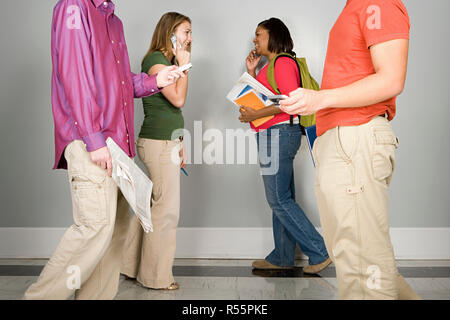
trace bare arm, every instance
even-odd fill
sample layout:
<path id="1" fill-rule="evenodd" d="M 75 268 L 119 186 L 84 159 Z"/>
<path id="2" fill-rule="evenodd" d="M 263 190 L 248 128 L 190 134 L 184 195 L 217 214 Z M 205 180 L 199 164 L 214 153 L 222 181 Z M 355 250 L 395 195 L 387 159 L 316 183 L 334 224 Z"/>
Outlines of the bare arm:
<path id="1" fill-rule="evenodd" d="M 278 108 L 273 105 L 256 111 L 258 118 L 275 115 L 283 112 Z"/>
<path id="2" fill-rule="evenodd" d="M 318 91 L 303 89 L 298 89 L 290 93 L 290 98 L 280 102 L 281 109 L 290 114 L 297 114 L 306 115 L 316 113 L 319 109 L 331 108 L 363 107 L 384 101 L 399 95 L 403 90 L 406 77 L 408 54 L 409 40 L 403 39 L 397 39 L 373 45 L 370 49 L 371 56 L 375 71 L 375 73 L 365 78 L 344 87 L 333 89 Z"/>
<path id="3" fill-rule="evenodd" d="M 399 95 L 403 90 L 406 77 L 407 67 L 409 40 L 403 39 L 398 39 L 374 45 L 370 49 L 371 57 L 375 70 L 375 74 L 369 76 L 348 86 L 336 89 L 323 91 L 323 108 L 361 107 L 378 103 L 392 98 Z"/>
<path id="4" fill-rule="evenodd" d="M 240 121 L 245 123 L 253 121 L 257 119 L 282 113 L 282 111 L 278 108 L 273 105 L 262 109 L 256 110 L 246 107 L 241 107 L 240 109 L 241 115 L 239 118 Z"/>
<path id="5" fill-rule="evenodd" d="M 161 91 L 163 95 L 167 98 L 172 105 L 178 108 L 183 108 L 186 99 L 188 87 L 188 77 L 187 76 L 178 79 L 178 80 L 175 84 L 164 87 Z M 162 64 L 156 64 L 151 67 L 148 73 L 151 76 L 163 70 L 166 66 Z"/>

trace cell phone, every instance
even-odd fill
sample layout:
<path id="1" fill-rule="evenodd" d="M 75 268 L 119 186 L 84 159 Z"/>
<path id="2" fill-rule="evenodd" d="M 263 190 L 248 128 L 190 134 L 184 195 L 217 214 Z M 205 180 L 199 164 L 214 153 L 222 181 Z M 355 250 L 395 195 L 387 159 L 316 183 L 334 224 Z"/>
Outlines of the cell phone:
<path id="1" fill-rule="evenodd" d="M 175 51 L 176 53 L 177 47 L 177 38 L 175 34 L 173 33 L 171 37 L 171 40 L 173 48 Z"/>
<path id="2" fill-rule="evenodd" d="M 191 63 L 187 63 L 189 64 L 186 64 L 178 68 L 180 69 L 177 69 L 181 72 L 183 72 L 192 68 L 192 64 Z"/>
<path id="3" fill-rule="evenodd" d="M 285 95 L 272 95 L 267 97 L 270 101 L 274 102 L 275 106 L 279 106 L 280 99 L 281 100 L 286 99 L 289 97 Z"/>

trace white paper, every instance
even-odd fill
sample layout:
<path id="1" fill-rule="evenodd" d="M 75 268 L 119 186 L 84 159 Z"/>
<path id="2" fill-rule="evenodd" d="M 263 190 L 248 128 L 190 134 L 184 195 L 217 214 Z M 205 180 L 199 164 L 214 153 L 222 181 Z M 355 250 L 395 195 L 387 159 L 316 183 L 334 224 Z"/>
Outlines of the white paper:
<path id="1" fill-rule="evenodd" d="M 240 93 L 249 85 L 257 94 L 261 94 L 267 97 L 270 96 L 274 96 L 273 92 L 272 92 L 259 82 L 253 77 L 246 72 L 238 79 L 237 82 L 227 95 L 227 99 L 236 104 L 235 101 Z M 264 101 L 264 98 L 262 100 L 266 106 L 274 104 L 269 100 Z"/>
<path id="2" fill-rule="evenodd" d="M 153 226 L 151 220 L 151 197 L 153 184 L 146 174 L 135 164 L 134 160 L 129 157 L 110 137 L 106 141 L 112 160 L 112 177 L 132 209 L 138 218 L 143 228 L 146 233 L 153 231 Z"/>

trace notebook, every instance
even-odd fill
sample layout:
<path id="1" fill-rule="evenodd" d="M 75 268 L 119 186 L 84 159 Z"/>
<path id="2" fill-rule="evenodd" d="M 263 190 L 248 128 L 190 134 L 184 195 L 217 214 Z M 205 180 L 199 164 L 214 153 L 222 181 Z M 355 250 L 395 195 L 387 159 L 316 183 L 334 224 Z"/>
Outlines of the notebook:
<path id="1" fill-rule="evenodd" d="M 237 105 L 242 106 L 248 107 L 253 109 L 256 110 L 262 109 L 266 107 L 266 105 L 261 97 L 252 89 L 248 89 L 250 90 L 247 90 L 243 93 L 236 99 L 234 101 Z M 257 127 L 274 118 L 274 116 L 269 116 L 261 118 L 255 120 L 250 122 L 256 127 Z"/>
<path id="2" fill-rule="evenodd" d="M 312 125 L 314 126 L 304 127 L 308 143 L 309 148 L 313 163 L 313 164 L 315 168 L 315 164 L 314 157 L 312 151 L 314 144 L 315 141 L 317 137 L 316 130 L 316 125 Z"/>

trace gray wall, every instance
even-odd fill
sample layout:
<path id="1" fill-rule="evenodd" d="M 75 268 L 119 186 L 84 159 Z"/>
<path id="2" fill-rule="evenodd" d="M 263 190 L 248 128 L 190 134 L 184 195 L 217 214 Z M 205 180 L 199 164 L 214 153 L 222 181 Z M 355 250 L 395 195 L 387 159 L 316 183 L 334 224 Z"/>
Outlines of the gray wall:
<path id="1" fill-rule="evenodd" d="M 54 156 L 53 127 L 50 99 L 51 60 L 50 55 L 50 31 L 51 15 L 55 0 L 33 1 L 1 1 L 1 27 L 0 79 L 1 192 L 0 227 L 68 227 L 72 222 L 70 194 L 65 171 L 51 171 Z M 186 128 L 192 130 L 194 120 L 203 120 L 203 129 L 248 128 L 237 120 L 238 112 L 224 97 L 244 69 L 245 58 L 251 48 L 251 42 L 257 23 L 272 16 L 280 17 L 290 28 L 298 55 L 307 57 L 313 76 L 321 80 L 329 30 L 345 4 L 345 0 L 327 0 L 305 1 L 283 0 L 283 5 L 275 6 L 273 1 L 202 0 L 180 1 L 116 0 L 116 12 L 123 21 L 133 71 L 138 73 L 141 58 L 147 49 L 157 20 L 166 11 L 178 11 L 192 17 L 194 42 L 189 96 L 184 109 Z M 397 155 L 397 168 L 390 191 L 391 199 L 391 226 L 396 227 L 450 227 L 449 215 L 450 199 L 449 195 L 450 171 L 448 167 L 450 151 L 448 122 L 450 118 L 448 77 L 450 52 L 447 31 L 447 16 L 450 9 L 450 2 L 446 0 L 404 0 L 412 21 L 410 58 L 406 89 L 398 100 L 398 116 L 392 123 L 401 141 Z M 271 213 L 266 203 L 258 165 L 189 165 L 189 177 L 182 176 L 182 206 L 180 227 L 271 227 Z M 305 143 L 298 154 L 295 167 L 298 199 L 315 225 L 319 225 L 318 213 L 312 188 L 313 168 Z M 137 133 L 143 118 L 141 101 L 136 100 L 135 124 Z"/>

